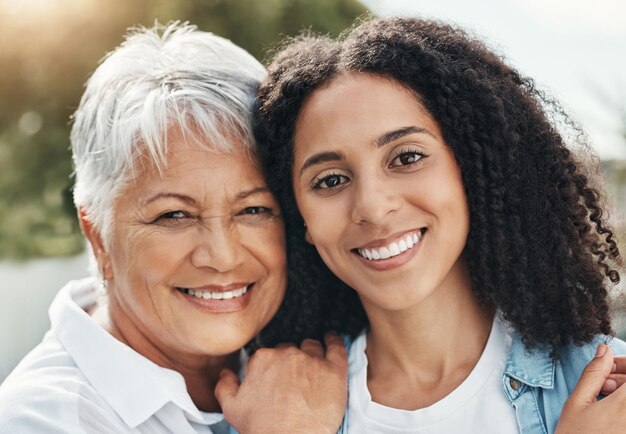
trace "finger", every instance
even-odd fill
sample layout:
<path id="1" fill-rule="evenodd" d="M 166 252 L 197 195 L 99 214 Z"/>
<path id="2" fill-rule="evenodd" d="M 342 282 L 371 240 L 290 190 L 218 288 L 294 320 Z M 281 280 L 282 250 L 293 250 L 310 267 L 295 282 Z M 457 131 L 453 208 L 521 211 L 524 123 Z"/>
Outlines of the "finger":
<path id="1" fill-rule="evenodd" d="M 619 388 L 620 387 L 624 384 L 626 383 L 626 374 L 610 374 L 609 377 L 610 380 L 614 380 L 616 382 L 616 386 Z"/>
<path id="2" fill-rule="evenodd" d="M 596 401 L 606 380 L 610 375 L 613 365 L 613 361 L 612 352 L 608 346 L 604 344 L 600 344 L 597 348 L 596 357 L 587 364 L 578 382 L 569 399 L 570 404 L 577 408 L 584 407 Z"/>
<path id="3" fill-rule="evenodd" d="M 625 383 L 626 383 L 626 374 L 610 374 L 608 378 L 602 388 L 602 394 L 607 395 L 611 394 Z"/>
<path id="4" fill-rule="evenodd" d="M 612 373 L 619 374 L 625 374 L 626 376 L 626 356 L 614 356 L 614 359 L 615 369 Z"/>
<path id="5" fill-rule="evenodd" d="M 618 385 L 616 381 L 616 380 L 611 378 L 607 378 L 607 379 L 602 387 L 601 392 L 604 395 L 609 395 L 618 389 Z"/>
<path id="6" fill-rule="evenodd" d="M 220 372 L 220 376 L 215 388 L 215 396 L 219 403 L 224 413 L 225 413 L 236 396 L 240 386 L 239 380 L 236 374 L 232 371 L 228 369 L 224 369 Z"/>
<path id="7" fill-rule="evenodd" d="M 327 333 L 324 337 L 324 341 L 326 348 L 326 357 L 330 362 L 339 367 L 343 369 L 347 369 L 347 352 L 342 337 L 334 333 Z"/>
<path id="8" fill-rule="evenodd" d="M 324 349 L 322 345 L 319 341 L 312 339 L 306 339 L 301 342 L 300 349 L 311 356 L 323 358 L 324 356 Z"/>

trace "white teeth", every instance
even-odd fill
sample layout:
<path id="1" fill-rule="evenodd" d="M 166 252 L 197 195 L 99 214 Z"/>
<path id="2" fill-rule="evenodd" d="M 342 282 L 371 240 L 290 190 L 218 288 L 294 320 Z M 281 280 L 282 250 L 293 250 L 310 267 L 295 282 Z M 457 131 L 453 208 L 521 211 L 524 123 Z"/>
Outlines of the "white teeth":
<path id="1" fill-rule="evenodd" d="M 394 242 L 390 244 L 389 248 L 390 256 L 395 256 L 401 253 L 400 249 L 397 243 Z"/>
<path id="2" fill-rule="evenodd" d="M 403 238 L 402 240 L 400 240 L 398 244 L 399 246 L 400 251 L 403 252 L 407 250 L 407 244 Z"/>
<path id="3" fill-rule="evenodd" d="M 403 237 L 399 240 L 393 242 L 386 246 L 378 248 L 360 249 L 356 249 L 359 255 L 369 260 L 374 260 L 387 259 L 398 255 L 412 248 L 419 242 L 422 236 L 422 232 L 418 231 L 417 233 L 410 234 Z"/>
<path id="4" fill-rule="evenodd" d="M 202 299 L 212 299 L 214 300 L 231 299 L 243 296 L 247 292 L 247 286 L 229 291 L 204 291 L 179 288 L 184 292 L 191 296 Z"/>

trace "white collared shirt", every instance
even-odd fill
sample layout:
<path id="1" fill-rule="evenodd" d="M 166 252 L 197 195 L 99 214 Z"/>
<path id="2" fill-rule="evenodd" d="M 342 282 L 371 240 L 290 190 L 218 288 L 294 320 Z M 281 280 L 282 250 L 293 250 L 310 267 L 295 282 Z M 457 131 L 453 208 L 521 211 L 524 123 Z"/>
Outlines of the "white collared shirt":
<path id="1" fill-rule="evenodd" d="M 181 433 L 226 433 L 228 426 L 220 413 L 207 413 L 199 411 L 190 398 L 182 375 L 170 369 L 162 368 L 113 337 L 96 323 L 83 309 L 96 301 L 96 283 L 93 278 L 68 283 L 57 295 L 50 308 L 51 329 L 40 344 L 27 355 L 0 387 L 0 433 L 24 434 L 41 433 Z"/>

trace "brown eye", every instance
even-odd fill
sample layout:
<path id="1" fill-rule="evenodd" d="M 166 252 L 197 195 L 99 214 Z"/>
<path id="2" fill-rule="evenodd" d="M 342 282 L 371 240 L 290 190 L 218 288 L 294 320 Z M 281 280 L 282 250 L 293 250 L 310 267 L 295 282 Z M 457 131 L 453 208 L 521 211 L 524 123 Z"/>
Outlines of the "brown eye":
<path id="1" fill-rule="evenodd" d="M 192 221 L 192 217 L 187 213 L 183 211 L 178 210 L 164 213 L 155 219 L 153 223 L 160 226 L 169 227 L 181 227 L 187 225 Z"/>
<path id="2" fill-rule="evenodd" d="M 416 163 L 425 156 L 421 152 L 413 151 L 405 151 L 394 157 L 388 167 L 398 167 L 409 166 Z"/>
<path id="3" fill-rule="evenodd" d="M 336 175 L 332 175 L 328 177 L 322 182 L 329 188 L 332 188 L 337 186 L 340 185 L 341 181 L 340 177 Z"/>
<path id="4" fill-rule="evenodd" d="M 251 206 L 253 207 L 248 207 L 243 210 L 242 214 L 254 215 L 265 214 L 271 213 L 271 209 L 266 207 L 260 206 Z"/>
<path id="5" fill-rule="evenodd" d="M 249 206 L 251 207 L 246 207 L 240 211 L 234 216 L 236 221 L 245 224 L 250 225 L 254 225 L 269 221 L 275 217 L 274 210 L 271 208 L 263 206 Z"/>
<path id="6" fill-rule="evenodd" d="M 346 183 L 349 179 L 345 176 L 337 174 L 331 174 L 320 178 L 315 181 L 313 188 L 316 189 L 334 189 L 339 187 Z"/>

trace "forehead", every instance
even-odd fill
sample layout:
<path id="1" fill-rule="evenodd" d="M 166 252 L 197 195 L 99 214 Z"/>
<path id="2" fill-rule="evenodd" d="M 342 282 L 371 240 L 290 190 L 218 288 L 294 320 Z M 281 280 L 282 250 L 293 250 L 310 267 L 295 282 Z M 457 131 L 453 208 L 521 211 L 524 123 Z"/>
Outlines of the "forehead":
<path id="1" fill-rule="evenodd" d="M 335 146 L 355 140 L 361 141 L 371 141 L 388 131 L 412 125 L 438 131 L 438 127 L 432 116 L 420 101 L 417 95 L 399 82 L 376 75 L 361 73 L 351 73 L 336 77 L 327 84 L 313 92 L 302 108 L 296 124 L 295 138 L 296 148 L 301 145 L 323 144 Z"/>
<path id="2" fill-rule="evenodd" d="M 167 150 L 161 164 L 157 163 L 154 158 L 147 156 L 139 157 L 134 166 L 133 175 L 123 194 L 128 196 L 141 197 L 165 191 L 209 197 L 213 199 L 221 195 L 233 195 L 243 189 L 253 186 L 265 185 L 264 177 L 258 164 L 243 145 L 234 144 L 231 151 L 219 151 L 182 139 L 180 135 L 168 135 Z"/>

